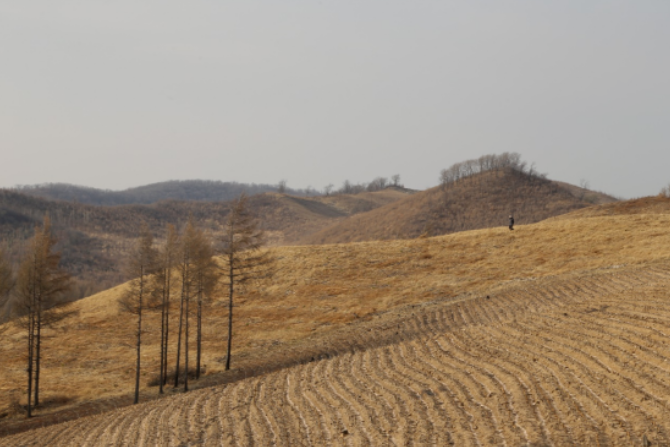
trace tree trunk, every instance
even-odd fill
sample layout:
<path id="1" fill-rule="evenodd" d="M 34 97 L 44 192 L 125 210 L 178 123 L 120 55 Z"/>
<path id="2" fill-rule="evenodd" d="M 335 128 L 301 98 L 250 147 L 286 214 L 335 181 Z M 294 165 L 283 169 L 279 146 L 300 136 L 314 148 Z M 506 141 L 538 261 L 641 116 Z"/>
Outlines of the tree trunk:
<path id="1" fill-rule="evenodd" d="M 202 279 L 201 277 L 199 283 L 198 297 L 197 320 L 197 340 L 196 367 L 196 379 L 200 379 L 201 357 L 201 351 L 202 337 L 201 333 L 202 323 Z"/>
<path id="2" fill-rule="evenodd" d="M 184 302 L 186 282 L 186 266 L 182 266 L 182 290 L 180 302 L 180 312 L 178 332 L 178 338 L 176 360 L 176 362 L 174 388 L 178 388 L 179 373 L 181 346 L 182 333 L 184 310 Z"/>
<path id="3" fill-rule="evenodd" d="M 165 360 L 165 353 L 164 349 L 165 343 L 165 317 L 166 307 L 165 309 L 166 301 L 166 291 L 163 287 L 162 305 L 161 310 L 161 326 L 160 357 L 159 380 L 159 394 L 163 394 L 163 385 L 164 387 L 163 378 L 164 378 L 163 373 L 164 369 L 163 367 Z"/>
<path id="4" fill-rule="evenodd" d="M 232 256 L 229 260 L 229 316 L 228 333 L 227 354 L 225 371 L 230 370 L 231 357 L 232 341 L 232 335 L 233 313 L 233 293 L 234 289 L 233 285 L 234 275 L 233 261 Z"/>
<path id="5" fill-rule="evenodd" d="M 141 333 L 142 311 L 143 278 L 144 275 L 143 270 L 143 266 L 140 269 L 140 285 L 139 296 L 138 317 L 137 340 L 137 353 L 136 368 L 135 385 L 135 389 L 134 404 L 138 404 L 139 400 L 140 372 L 141 350 Z"/>
<path id="6" fill-rule="evenodd" d="M 184 317 L 185 323 L 184 346 L 184 355 L 185 364 L 184 383 L 184 391 L 188 391 L 188 385 L 189 363 L 189 306 L 190 298 L 189 296 L 190 292 L 188 287 L 185 289 L 187 290 L 185 298 L 185 308 Z"/>
<path id="7" fill-rule="evenodd" d="M 167 282 L 166 287 L 167 293 L 166 297 L 165 320 L 165 333 L 164 356 L 164 363 L 162 366 L 162 379 L 165 386 L 168 380 L 167 376 L 168 374 L 167 370 L 168 366 L 168 353 L 169 331 L 169 321 L 170 299 L 170 278 L 171 277 L 167 276 Z M 168 270 L 168 276 L 170 273 Z"/>
<path id="8" fill-rule="evenodd" d="M 38 303 L 36 315 L 36 323 L 35 352 L 34 358 L 35 358 L 35 374 L 34 382 L 35 380 L 34 397 L 34 405 L 36 408 L 39 404 L 39 388 L 40 370 L 41 338 L 41 309 Z"/>
<path id="9" fill-rule="evenodd" d="M 32 417 L 32 405 L 31 407 L 32 400 L 33 364 L 33 344 L 34 322 L 34 315 L 31 310 L 28 317 L 29 318 L 28 327 L 28 360 L 27 371 L 28 375 L 27 392 L 27 416 L 28 418 Z"/>

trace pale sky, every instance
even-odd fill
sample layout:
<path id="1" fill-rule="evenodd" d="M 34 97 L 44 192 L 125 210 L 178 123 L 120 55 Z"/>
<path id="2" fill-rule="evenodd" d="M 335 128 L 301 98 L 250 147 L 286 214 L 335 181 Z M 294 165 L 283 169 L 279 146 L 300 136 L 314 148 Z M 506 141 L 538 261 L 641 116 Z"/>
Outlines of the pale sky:
<path id="1" fill-rule="evenodd" d="M 552 178 L 577 184 L 584 178 L 595 189 L 627 198 L 655 194 L 670 181 L 670 2 L 666 0 L 563 0 L 549 1 L 459 0 L 284 0 L 280 1 L 0 0 L 0 187 L 58 181 L 115 190 L 171 179 L 198 179 L 266 183 L 287 179 L 290 188 L 338 186 L 345 180 L 362 182 L 399 173 L 405 186 L 421 189 L 436 185 L 440 170 L 456 162 L 489 153 L 518 152 Z"/>

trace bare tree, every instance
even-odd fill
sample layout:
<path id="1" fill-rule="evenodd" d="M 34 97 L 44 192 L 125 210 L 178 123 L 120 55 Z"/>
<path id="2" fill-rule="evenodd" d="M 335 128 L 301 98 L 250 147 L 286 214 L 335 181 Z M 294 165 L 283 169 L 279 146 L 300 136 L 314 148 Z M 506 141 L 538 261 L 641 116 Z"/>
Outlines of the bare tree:
<path id="1" fill-rule="evenodd" d="M 584 200 L 585 196 L 588 191 L 589 187 L 590 186 L 588 181 L 587 180 L 582 178 L 580 181 L 579 185 L 581 189 L 579 195 L 579 200 Z"/>
<path id="2" fill-rule="evenodd" d="M 400 174 L 396 174 L 391 177 L 392 185 L 396 187 L 400 187 L 401 186 L 400 181 L 401 181 L 401 177 Z"/>
<path id="3" fill-rule="evenodd" d="M 282 194 L 286 193 L 287 185 L 287 181 L 282 179 L 282 180 L 279 181 L 277 187 L 277 192 Z"/>
<path id="4" fill-rule="evenodd" d="M 230 370 L 232 345 L 233 325 L 234 294 L 237 287 L 255 278 L 259 278 L 271 274 L 269 269 L 272 262 L 269 252 L 262 249 L 264 241 L 263 233 L 258 227 L 257 223 L 247 208 L 247 197 L 243 195 L 231 203 L 231 209 L 226 222 L 222 239 L 220 252 L 223 264 L 223 281 L 228 290 L 229 308 L 227 353 L 225 370 Z"/>
<path id="5" fill-rule="evenodd" d="M 146 225 L 142 228 L 139 240 L 128 261 L 127 266 L 128 273 L 134 278 L 130 283 L 128 288 L 119 300 L 119 306 L 122 311 L 137 315 L 136 346 L 136 363 L 135 386 L 134 405 L 139 402 L 140 373 L 141 363 L 141 340 L 143 311 L 156 306 L 155 294 L 151 276 L 157 271 L 157 253 L 153 246 L 153 236 Z"/>
<path id="6" fill-rule="evenodd" d="M 62 295 L 71 288 L 71 280 L 69 275 L 59 267 L 60 253 L 53 251 L 57 240 L 52 236 L 50 218 L 46 216 L 42 227 L 36 227 L 34 236 L 30 243 L 26 254 L 19 267 L 16 290 L 20 320 L 28 332 L 28 356 L 27 413 L 28 417 L 32 417 L 32 395 L 34 391 L 34 407 L 39 406 L 42 338 L 42 328 L 60 321 L 71 313 L 60 307 Z"/>
<path id="7" fill-rule="evenodd" d="M 200 379 L 201 367 L 202 339 L 202 329 L 203 309 L 205 304 L 209 302 L 220 276 L 220 271 L 214 257 L 214 250 L 210 239 L 205 236 L 201 231 L 197 231 L 197 256 L 195 266 L 195 292 L 197 296 L 196 333 L 196 379 Z"/>
<path id="8" fill-rule="evenodd" d="M 1 249 L 0 251 L 0 307 L 4 302 L 9 293 L 12 289 L 14 285 L 14 281 L 12 268 Z"/>
<path id="9" fill-rule="evenodd" d="M 666 198 L 670 198 L 670 185 L 667 186 L 661 189 L 659 195 Z"/>
<path id="10" fill-rule="evenodd" d="M 168 224 L 166 240 L 165 244 L 158 254 L 159 260 L 159 267 L 156 273 L 156 284 L 161 300 L 161 341 L 159 394 L 163 394 L 163 389 L 167 381 L 167 375 L 169 336 L 169 320 L 172 290 L 172 286 L 176 279 L 174 273 L 178 255 L 179 243 L 179 237 L 177 231 L 173 225 Z"/>
<path id="11" fill-rule="evenodd" d="M 209 286 L 210 281 L 208 276 L 214 268 L 213 251 L 209 242 L 205 237 L 202 231 L 195 226 L 194 218 L 190 217 L 181 239 L 179 259 L 179 279 L 181 287 L 180 309 L 175 376 L 175 389 L 179 385 L 181 348 L 183 344 L 184 360 L 184 391 L 188 391 L 189 357 L 189 336 L 190 332 L 191 298 L 195 295 L 198 299 L 198 311 L 201 316 L 203 295 L 211 290 Z M 199 338 L 198 328 L 201 328 L 201 322 L 196 320 L 196 334 Z"/>
<path id="12" fill-rule="evenodd" d="M 327 185 L 324 188 L 324 194 L 327 196 L 329 196 L 333 190 L 334 189 L 334 185 L 332 183 Z"/>
<path id="13" fill-rule="evenodd" d="M 377 177 L 374 179 L 368 184 L 366 189 L 371 192 L 378 191 L 384 189 L 388 184 L 388 179 L 384 177 Z"/>

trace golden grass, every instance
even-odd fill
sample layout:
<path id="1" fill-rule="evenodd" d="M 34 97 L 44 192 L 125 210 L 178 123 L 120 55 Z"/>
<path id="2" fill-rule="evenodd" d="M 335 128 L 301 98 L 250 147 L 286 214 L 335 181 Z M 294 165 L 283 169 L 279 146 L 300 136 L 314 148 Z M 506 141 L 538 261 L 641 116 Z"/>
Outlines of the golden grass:
<path id="1" fill-rule="evenodd" d="M 256 355 L 275 345 L 323 334 L 353 322 L 369 319 L 374 314 L 410 304 L 463 295 L 489 293 L 512 282 L 570 273 L 577 273 L 626 265 L 638 265 L 670 260 L 670 214 L 636 214 L 554 219 L 508 231 L 507 227 L 464 232 L 440 237 L 398 241 L 275 248 L 280 270 L 273 281 L 262 288 L 244 290 L 237 300 L 234 339 L 233 367 L 247 356 Z M 134 319 L 118 312 L 116 302 L 124 286 L 119 286 L 72 304 L 80 313 L 56 328 L 45 332 L 42 384 L 43 396 L 71 396 L 70 406 L 93 399 L 126 395 L 132 391 L 134 372 Z M 2 350 L 3 366 L 0 372 L 0 401 L 4 403 L 14 390 L 23 390 L 25 381 L 24 336 L 22 331 L 10 324 L 3 337 Z M 204 362 L 208 374 L 224 370 L 220 360 L 225 354 L 227 310 L 222 298 L 211 305 L 204 322 Z M 145 384 L 156 370 L 160 332 L 157 315 L 148 317 L 142 354 Z"/>

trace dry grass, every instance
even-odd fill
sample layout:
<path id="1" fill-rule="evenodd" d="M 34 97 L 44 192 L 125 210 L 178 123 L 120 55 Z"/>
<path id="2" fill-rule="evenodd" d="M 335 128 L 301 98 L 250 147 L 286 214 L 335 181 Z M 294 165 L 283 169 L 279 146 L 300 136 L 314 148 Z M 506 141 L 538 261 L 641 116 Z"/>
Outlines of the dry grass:
<path id="1" fill-rule="evenodd" d="M 436 301 L 412 306 L 339 331 L 321 356 L 307 342 L 295 347 L 314 354 L 278 370 L 218 386 L 14 436 L 2 440 L 8 445 L 86 446 L 100 444 L 126 446 L 187 445 L 340 445 L 454 445 L 567 446 L 670 445 L 670 428 L 668 396 L 670 376 L 666 361 L 670 353 L 667 323 L 670 316 L 670 263 L 613 269 L 527 281 L 499 289 L 495 294 L 450 301 Z"/>
<path id="2" fill-rule="evenodd" d="M 490 228 L 506 224 L 508 215 L 514 214 L 517 224 L 529 224 L 592 205 L 583 194 L 576 195 L 573 186 L 513 171 L 492 171 L 469 177 L 447 185 L 429 189 L 365 213 L 351 216 L 320 231 L 304 235 L 300 242 L 308 244 L 338 243 L 416 238 L 422 235 L 433 236 L 484 228 Z M 599 195 L 597 200 L 608 200 Z"/>
<path id="3" fill-rule="evenodd" d="M 244 363 L 245 359 L 262 356 L 279 345 L 324 336 L 351 323 L 367 320 L 386 311 L 415 303 L 489 293 L 516 282 L 557 275 L 574 274 L 622 266 L 643 265 L 670 260 L 670 214 L 635 214 L 556 219 L 518 228 L 513 232 L 505 228 L 479 230 L 432 238 L 399 241 L 276 248 L 280 269 L 274 281 L 257 290 L 248 289 L 238 298 L 235 325 L 233 366 Z M 81 314 L 45 334 L 42 385 L 44 399 L 65 395 L 73 399 L 59 408 L 75 406 L 89 400 L 127 395 L 133 386 L 133 320 L 118 314 L 116 302 L 124 286 L 120 286 L 72 304 Z M 9 402 L 5 397 L 24 386 L 24 333 L 10 326 L 3 337 L 2 352 L 3 366 L 0 372 L 0 402 Z M 225 341 L 226 309 L 222 302 L 214 302 L 208 312 L 204 324 L 204 361 L 208 375 L 222 372 Z M 145 386 L 154 373 L 158 360 L 159 328 L 155 316 L 149 318 L 143 352 Z"/>

